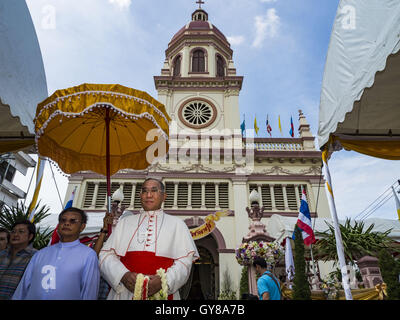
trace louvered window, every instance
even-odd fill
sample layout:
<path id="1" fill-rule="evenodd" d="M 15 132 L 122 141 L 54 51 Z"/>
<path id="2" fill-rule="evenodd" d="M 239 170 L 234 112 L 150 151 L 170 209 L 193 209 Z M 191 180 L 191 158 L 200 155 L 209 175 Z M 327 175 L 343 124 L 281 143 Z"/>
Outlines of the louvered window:
<path id="1" fill-rule="evenodd" d="M 84 198 L 84 202 L 83 206 L 84 208 L 88 208 L 91 206 L 94 194 L 95 184 L 96 183 L 89 182 L 88 184 L 87 182 L 86 189 Z"/>
<path id="2" fill-rule="evenodd" d="M 130 205 L 132 196 L 132 191 L 133 185 L 130 183 L 125 183 L 123 186 L 124 201 L 123 199 L 122 204 L 122 205 L 126 207 L 127 209 Z"/>
<path id="3" fill-rule="evenodd" d="M 175 187 L 173 182 L 166 182 L 165 185 L 167 197 L 165 201 L 164 202 L 164 208 L 172 208 L 174 204 L 174 189 Z"/>
<path id="4" fill-rule="evenodd" d="M 192 186 L 191 202 L 193 208 L 199 208 L 201 207 L 202 193 L 201 184 L 199 183 L 193 183 Z"/>
<path id="5" fill-rule="evenodd" d="M 284 202 L 283 191 L 282 186 L 276 185 L 274 187 L 274 192 L 276 208 L 279 210 L 285 210 L 285 206 Z"/>
<path id="6" fill-rule="evenodd" d="M 95 204 L 96 209 L 97 208 L 103 208 L 105 205 L 107 190 L 107 188 L 106 183 L 99 183 L 98 193 L 97 196 Z"/>
<path id="7" fill-rule="evenodd" d="M 219 206 L 223 209 L 229 209 L 229 184 L 227 183 L 220 183 L 219 186 Z"/>
<path id="8" fill-rule="evenodd" d="M 215 184 L 213 183 L 206 183 L 205 188 L 205 205 L 207 209 L 214 208 L 215 208 L 216 200 L 215 188 Z"/>
<path id="9" fill-rule="evenodd" d="M 292 185 L 290 185 L 286 187 L 286 191 L 288 204 L 290 210 L 298 210 L 297 201 L 295 191 L 295 187 Z"/>
<path id="10" fill-rule="evenodd" d="M 186 208 L 188 204 L 188 184 L 186 183 L 179 183 L 178 186 L 178 197 L 177 202 L 178 208 Z"/>
<path id="11" fill-rule="evenodd" d="M 268 185 L 262 185 L 261 189 L 262 195 L 262 199 L 263 205 L 266 211 L 267 210 L 272 210 L 272 201 L 271 197 L 270 186 Z"/>
<path id="12" fill-rule="evenodd" d="M 142 208 L 140 194 L 142 186 L 142 183 L 137 183 L 136 186 L 134 202 L 134 209 L 138 209 Z"/>

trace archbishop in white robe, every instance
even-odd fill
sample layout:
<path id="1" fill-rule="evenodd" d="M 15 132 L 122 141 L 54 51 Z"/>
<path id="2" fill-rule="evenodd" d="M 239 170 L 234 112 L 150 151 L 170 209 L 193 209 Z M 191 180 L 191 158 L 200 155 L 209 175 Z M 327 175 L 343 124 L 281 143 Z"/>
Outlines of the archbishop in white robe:
<path id="1" fill-rule="evenodd" d="M 131 271 L 149 275 L 156 274 L 155 270 L 162 268 L 166 269 L 166 275 L 169 299 L 180 300 L 179 290 L 188 280 L 193 262 L 200 257 L 189 230 L 183 220 L 167 214 L 161 210 L 147 211 L 142 210 L 137 214 L 123 215 L 99 254 L 100 269 L 102 275 L 110 285 L 111 289 L 107 299 L 112 300 L 132 300 L 133 294 L 122 284 L 121 280 L 125 273 Z"/>

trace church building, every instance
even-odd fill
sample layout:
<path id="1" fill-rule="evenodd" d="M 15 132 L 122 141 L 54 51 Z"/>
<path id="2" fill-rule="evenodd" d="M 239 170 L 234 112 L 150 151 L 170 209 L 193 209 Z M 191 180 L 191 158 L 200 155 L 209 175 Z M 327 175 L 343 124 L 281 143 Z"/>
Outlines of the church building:
<path id="1" fill-rule="evenodd" d="M 208 13 L 200 7 L 193 12 L 190 20 L 171 39 L 165 52 L 165 60 L 159 75 L 154 76 L 154 84 L 159 96 L 155 98 L 164 104 L 171 119 L 169 142 L 169 152 L 165 159 L 159 159 L 144 171 L 122 170 L 112 176 L 112 193 L 121 187 L 124 195 L 123 203 L 128 211 L 137 212 L 141 207 L 139 193 L 144 180 L 149 177 L 156 177 L 165 183 L 167 196 L 163 209 L 168 214 L 177 216 L 184 220 L 189 228 L 201 226 L 208 215 L 224 210 L 230 215 L 220 217 L 212 231 L 195 242 L 201 257 L 194 265 L 188 284 L 182 290 L 183 298 L 217 299 L 224 280 L 229 274 L 233 289 L 238 291 L 242 267 L 236 262 L 235 251 L 249 231 L 250 219 L 246 210 L 250 205 L 249 195 L 254 188 L 259 194 L 264 211 L 261 221 L 266 225 L 271 216 L 277 214 L 284 216 L 297 217 L 300 206 L 301 190 L 305 190 L 312 217 L 331 217 L 321 177 L 321 152 L 315 149 L 314 139 L 304 114 L 299 110 L 298 138 L 261 138 L 252 136 L 251 130 L 247 130 L 243 136 L 240 126 L 239 98 L 244 77 L 236 73 L 231 46 L 224 34 L 210 22 Z M 74 206 L 86 211 L 89 217 L 103 215 L 106 209 L 106 182 L 104 177 L 92 172 L 84 171 L 70 175 L 65 201 L 69 199 L 75 189 Z"/>

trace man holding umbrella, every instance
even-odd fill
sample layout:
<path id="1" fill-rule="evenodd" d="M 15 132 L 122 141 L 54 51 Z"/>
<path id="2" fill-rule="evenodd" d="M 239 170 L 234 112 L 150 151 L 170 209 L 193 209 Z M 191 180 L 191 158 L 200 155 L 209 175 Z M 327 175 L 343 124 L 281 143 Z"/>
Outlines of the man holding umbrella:
<path id="1" fill-rule="evenodd" d="M 144 182 L 140 193 L 142 208 L 138 214 L 127 215 L 121 218 L 109 238 L 100 252 L 99 258 L 101 274 L 108 282 L 112 288 L 107 299 L 123 300 L 128 299 L 145 299 L 165 290 L 169 300 L 180 298 L 178 290 L 184 285 L 189 278 L 192 262 L 199 258 L 199 254 L 186 224 L 179 218 L 165 214 L 161 208 L 162 204 L 166 198 L 165 187 L 161 181 L 149 177 Z"/>

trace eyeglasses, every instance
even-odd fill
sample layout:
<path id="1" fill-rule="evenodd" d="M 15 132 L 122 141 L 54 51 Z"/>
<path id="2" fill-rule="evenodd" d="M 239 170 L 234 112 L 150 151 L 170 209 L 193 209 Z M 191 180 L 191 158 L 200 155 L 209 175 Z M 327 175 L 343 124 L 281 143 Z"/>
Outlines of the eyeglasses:
<path id="1" fill-rule="evenodd" d="M 13 230 L 9 233 L 14 234 L 18 234 L 16 233 L 20 234 L 24 234 L 28 232 L 27 231 L 22 229 L 16 229 L 18 230 Z"/>
<path id="2" fill-rule="evenodd" d="M 76 224 L 82 221 L 77 219 L 72 219 L 60 218 L 59 221 L 60 224 L 64 224 L 68 223 L 72 225 Z"/>
<path id="3" fill-rule="evenodd" d="M 146 194 L 150 192 L 152 194 L 154 194 L 160 191 L 160 189 L 156 187 L 150 189 L 144 188 L 141 189 L 141 194 Z"/>

